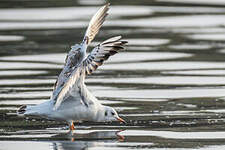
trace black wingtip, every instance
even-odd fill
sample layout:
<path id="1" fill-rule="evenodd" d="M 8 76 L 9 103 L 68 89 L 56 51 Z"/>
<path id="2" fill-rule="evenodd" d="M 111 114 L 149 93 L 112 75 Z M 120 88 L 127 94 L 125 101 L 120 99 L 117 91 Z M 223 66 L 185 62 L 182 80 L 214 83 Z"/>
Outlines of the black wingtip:
<path id="1" fill-rule="evenodd" d="M 27 106 L 25 105 L 21 106 L 17 111 L 17 114 L 21 115 L 25 113 L 26 111 Z"/>
<path id="2" fill-rule="evenodd" d="M 122 44 L 127 44 L 129 42 L 127 41 L 122 41 L 121 40 Z"/>

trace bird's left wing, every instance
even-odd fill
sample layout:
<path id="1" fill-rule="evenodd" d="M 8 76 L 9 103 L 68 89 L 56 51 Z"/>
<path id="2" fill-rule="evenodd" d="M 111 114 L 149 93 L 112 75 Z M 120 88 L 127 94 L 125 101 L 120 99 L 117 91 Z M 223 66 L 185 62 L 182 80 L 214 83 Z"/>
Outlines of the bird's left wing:
<path id="1" fill-rule="evenodd" d="M 85 71 L 85 73 L 89 75 L 90 74 L 94 71 L 100 66 L 102 65 L 104 61 L 105 61 L 111 56 L 119 52 L 119 51 L 124 49 L 124 45 L 128 42 L 120 39 L 122 38 L 121 36 L 117 36 L 109 39 L 103 42 L 94 48 L 84 61 L 82 62 L 82 66 L 81 66 Z"/>

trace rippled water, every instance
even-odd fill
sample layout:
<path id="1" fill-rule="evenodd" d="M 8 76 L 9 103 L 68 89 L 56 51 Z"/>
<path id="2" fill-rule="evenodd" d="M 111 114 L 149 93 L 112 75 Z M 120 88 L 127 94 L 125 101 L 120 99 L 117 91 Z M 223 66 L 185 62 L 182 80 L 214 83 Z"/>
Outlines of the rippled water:
<path id="1" fill-rule="evenodd" d="M 23 1 L 12 0 L 0 2 L 0 117 L 0 150 L 26 149 L 41 150 L 60 149 L 64 150 L 75 149 L 148 149 L 161 150 L 166 149 L 173 150 L 187 149 L 198 150 L 225 149 L 225 29 L 225 4 L 223 0 L 185 0 L 131 1 L 126 0 L 111 2 L 110 14 L 101 31 L 91 46 L 95 45 L 105 39 L 120 34 L 129 41 L 127 50 L 113 57 L 95 72 L 92 76 L 88 76 L 86 82 L 89 88 L 102 103 L 116 108 L 129 124 L 123 125 L 115 122 L 111 123 L 98 123 L 88 122 L 78 123 L 74 133 L 70 133 L 65 123 L 30 117 L 22 118 L 16 116 L 16 109 L 23 104 L 37 104 L 49 100 L 54 82 L 63 65 L 66 55 L 71 45 L 81 40 L 89 20 L 98 7 L 104 4 L 103 0 L 97 0 L 37 1 Z"/>

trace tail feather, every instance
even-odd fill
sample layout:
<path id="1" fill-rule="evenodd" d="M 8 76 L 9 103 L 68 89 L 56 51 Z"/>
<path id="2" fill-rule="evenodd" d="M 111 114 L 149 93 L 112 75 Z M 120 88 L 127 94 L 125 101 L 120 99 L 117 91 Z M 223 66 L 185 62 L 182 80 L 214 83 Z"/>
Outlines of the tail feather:
<path id="1" fill-rule="evenodd" d="M 105 19 L 108 14 L 107 12 L 109 8 L 110 3 L 107 4 L 100 8 L 92 18 L 86 31 L 86 33 L 84 39 L 88 45 L 89 44 L 91 43 L 91 42 L 94 38 L 98 32 L 102 25 L 105 20 Z"/>
<path id="2" fill-rule="evenodd" d="M 20 107 L 17 111 L 17 115 L 21 116 L 28 115 L 39 115 L 41 113 L 39 109 L 39 105 L 24 105 Z"/>

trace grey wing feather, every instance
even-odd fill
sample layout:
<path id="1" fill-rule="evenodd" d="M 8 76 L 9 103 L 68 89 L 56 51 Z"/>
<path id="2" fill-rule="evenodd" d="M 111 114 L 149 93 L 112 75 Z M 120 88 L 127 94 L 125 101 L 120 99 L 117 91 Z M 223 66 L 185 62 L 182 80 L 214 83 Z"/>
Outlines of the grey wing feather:
<path id="1" fill-rule="evenodd" d="M 109 3 L 105 5 L 98 10 L 92 18 L 86 31 L 86 33 L 84 39 L 84 40 L 88 41 L 85 43 L 90 44 L 91 42 L 94 38 L 98 32 L 102 25 L 105 20 L 105 19 L 108 14 L 107 12 L 109 8 L 110 3 L 109 5 Z"/>
<path id="2" fill-rule="evenodd" d="M 117 36 L 109 39 L 103 42 L 93 49 L 91 53 L 82 62 L 72 73 L 65 84 L 61 87 L 60 86 L 60 90 L 54 98 L 55 102 L 55 104 L 54 109 L 58 109 L 58 108 L 62 102 L 67 98 L 65 97 L 72 95 L 76 95 L 81 97 L 80 102 L 86 105 L 87 103 L 82 97 L 85 93 L 83 89 L 84 87 L 85 89 L 84 81 L 85 75 L 83 74 L 90 74 L 98 68 L 98 66 L 102 65 L 104 61 L 108 59 L 111 56 L 124 49 L 124 45 L 128 42 L 126 41 L 121 40 L 121 36 Z"/>
<path id="3" fill-rule="evenodd" d="M 121 40 L 121 36 L 117 36 L 109 39 L 103 42 L 93 49 L 92 51 L 83 62 L 83 67 L 85 71 L 85 73 L 89 75 L 90 74 L 94 71 L 100 66 L 102 65 L 104 61 L 105 61 L 111 56 L 115 54 L 124 49 L 124 45 L 128 42 L 126 41 Z"/>
<path id="4" fill-rule="evenodd" d="M 87 105 L 87 103 L 82 97 L 86 94 L 87 90 L 83 90 L 85 89 L 84 81 L 85 73 L 90 75 L 92 71 L 96 70 L 98 66 L 102 65 L 103 61 L 108 60 L 109 56 L 113 55 L 123 48 L 124 44 L 128 43 L 125 41 L 121 41 L 121 36 L 119 36 L 107 40 L 97 46 L 88 56 L 85 60 L 83 60 L 84 56 L 79 56 L 79 54 L 73 54 L 69 55 L 63 70 L 60 75 L 56 84 L 55 89 L 53 93 L 52 99 L 54 100 L 55 104 L 54 109 L 58 109 L 58 108 L 62 102 L 66 100 L 66 97 L 73 95 L 81 100 L 81 103 Z M 90 22 L 83 40 L 82 44 L 86 44 L 88 45 L 94 38 L 98 32 L 104 21 L 107 15 L 108 15 L 107 12 L 109 8 L 109 3 L 104 6 L 100 8 L 97 12 L 92 18 Z M 74 57 L 73 59 L 70 59 L 70 55 L 71 56 Z M 68 61 L 70 60 L 71 62 Z"/>
<path id="5" fill-rule="evenodd" d="M 59 88 L 59 92 L 57 92 L 57 94 L 53 97 L 54 103 L 55 101 L 54 109 L 58 109 L 61 103 L 65 100 L 67 96 L 76 95 L 75 97 L 81 97 L 80 88 L 81 90 L 81 84 L 79 83 L 82 83 L 83 78 L 81 78 L 81 75 L 82 71 L 79 66 L 77 69 L 76 67 L 76 71 L 75 69 L 70 76 L 67 81 L 63 86 Z M 80 100 L 82 100 L 81 98 Z"/>
<path id="6" fill-rule="evenodd" d="M 75 68 L 74 67 L 79 64 L 80 64 L 83 59 L 84 56 L 80 56 L 83 55 L 74 47 L 78 46 L 76 45 L 72 47 L 72 48 L 67 56 L 67 58 L 64 67 L 62 71 L 58 77 L 54 86 L 53 96 L 56 95 L 59 90 L 67 81 L 72 72 Z M 96 34 L 97 34 L 105 19 L 108 14 L 107 13 L 110 4 L 108 3 L 99 9 L 92 18 L 87 29 L 84 37 L 84 41 L 86 41 L 86 43 L 82 43 L 82 44 L 86 44 L 88 45 L 94 38 Z"/>
<path id="7" fill-rule="evenodd" d="M 71 74 L 72 74 L 73 70 L 74 70 L 78 67 L 81 62 L 83 58 L 84 57 L 82 53 L 76 49 L 73 49 L 73 46 L 72 48 L 68 54 L 66 58 L 64 66 L 55 83 L 53 92 L 52 97 L 51 99 L 55 99 L 56 96 L 60 90 L 67 81 Z M 77 44 L 76 46 L 78 46 Z"/>

